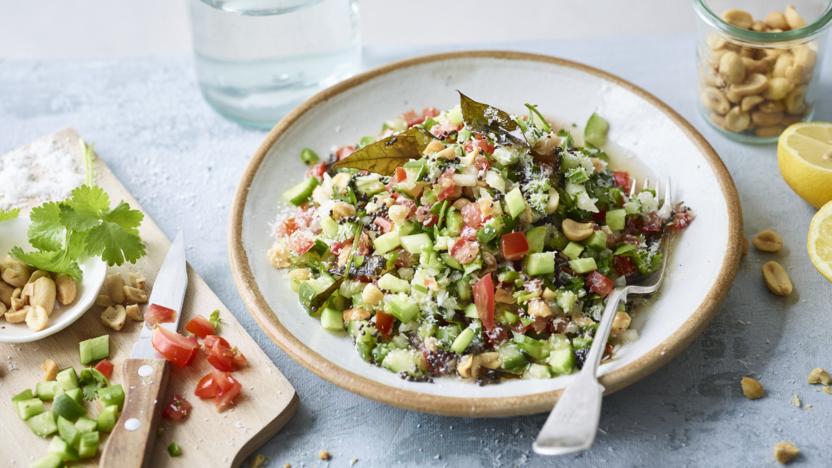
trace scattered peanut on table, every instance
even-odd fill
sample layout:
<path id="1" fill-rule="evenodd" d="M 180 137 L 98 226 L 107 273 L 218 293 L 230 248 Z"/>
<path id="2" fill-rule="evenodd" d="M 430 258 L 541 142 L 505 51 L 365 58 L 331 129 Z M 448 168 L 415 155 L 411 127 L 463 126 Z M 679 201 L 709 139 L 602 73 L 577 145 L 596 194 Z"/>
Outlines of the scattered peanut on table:
<path id="1" fill-rule="evenodd" d="M 749 399 L 758 399 L 763 397 L 765 393 L 764 387 L 762 385 L 758 380 L 748 376 L 746 376 L 741 379 L 741 385 L 742 391 L 745 397 Z"/>
<path id="2" fill-rule="evenodd" d="M 778 296 L 789 296 L 793 291 L 793 285 L 789 276 L 785 269 L 777 261 L 769 261 L 764 264 L 762 268 L 762 273 L 765 284 L 772 293 Z"/>
<path id="3" fill-rule="evenodd" d="M 774 447 L 774 456 L 775 460 L 782 464 L 787 464 L 794 460 L 800 453 L 799 449 L 791 442 L 784 441 L 782 442 L 778 442 Z"/>
<path id="4" fill-rule="evenodd" d="M 720 128 L 735 133 L 745 133 L 761 137 L 777 137 L 786 126 L 804 119 L 811 110 L 806 98 L 808 87 L 813 78 L 817 59 L 818 44 L 813 41 L 766 44 L 760 43 L 752 45 L 715 32 L 709 36 L 700 52 L 700 97 L 711 121 Z M 761 32 L 775 33 L 799 28 L 806 23 L 793 7 L 789 6 L 782 12 L 772 12 L 762 21 L 755 21 L 750 13 L 737 9 L 726 10 L 722 15 L 724 21 L 738 28 Z"/>
<path id="5" fill-rule="evenodd" d="M 766 229 L 756 234 L 752 239 L 752 243 L 756 249 L 762 252 L 773 253 L 779 252 L 783 246 L 783 239 L 777 232 L 771 229 Z"/>

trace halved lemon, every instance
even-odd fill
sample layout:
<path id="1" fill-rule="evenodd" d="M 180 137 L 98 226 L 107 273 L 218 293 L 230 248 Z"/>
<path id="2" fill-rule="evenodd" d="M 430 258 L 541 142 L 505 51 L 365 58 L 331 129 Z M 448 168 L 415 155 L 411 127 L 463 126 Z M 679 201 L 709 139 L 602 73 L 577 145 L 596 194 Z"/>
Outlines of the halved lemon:
<path id="1" fill-rule="evenodd" d="M 779 138 L 777 155 L 780 171 L 784 179 L 799 196 L 818 209 L 832 199 L 832 122 L 806 122 L 792 125 L 785 130 Z"/>
<path id="2" fill-rule="evenodd" d="M 814 216 L 810 224 L 807 240 L 807 248 L 810 259 L 817 270 L 832 283 L 832 202 L 829 202 L 820 209 Z"/>

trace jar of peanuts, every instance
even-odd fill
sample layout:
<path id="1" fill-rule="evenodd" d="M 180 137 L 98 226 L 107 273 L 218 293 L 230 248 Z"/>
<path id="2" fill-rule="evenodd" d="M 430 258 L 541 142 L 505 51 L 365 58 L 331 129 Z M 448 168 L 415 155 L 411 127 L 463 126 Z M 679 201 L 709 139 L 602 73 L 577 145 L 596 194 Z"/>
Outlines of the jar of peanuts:
<path id="1" fill-rule="evenodd" d="M 810 120 L 813 114 L 815 98 L 822 92 L 819 88 L 820 61 L 825 50 L 827 28 L 832 20 L 832 0 L 794 0 L 790 3 L 766 0 L 694 0 L 694 8 L 699 18 L 697 46 L 698 86 L 700 109 L 705 120 L 734 140 L 751 143 L 774 143 L 784 128 L 795 122 Z"/>

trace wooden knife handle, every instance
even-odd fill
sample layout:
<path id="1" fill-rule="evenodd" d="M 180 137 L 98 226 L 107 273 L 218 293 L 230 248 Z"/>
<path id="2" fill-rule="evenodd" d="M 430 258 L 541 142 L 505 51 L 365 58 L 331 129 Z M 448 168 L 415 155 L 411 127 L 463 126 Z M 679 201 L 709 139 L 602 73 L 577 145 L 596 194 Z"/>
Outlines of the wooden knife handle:
<path id="1" fill-rule="evenodd" d="M 112 431 L 102 452 L 99 466 L 124 468 L 145 467 L 150 466 L 157 425 L 164 403 L 158 400 L 163 397 L 169 375 L 169 366 L 167 361 L 159 359 L 127 359 L 123 365 L 123 383 L 126 393 L 125 405 L 116 425 Z"/>

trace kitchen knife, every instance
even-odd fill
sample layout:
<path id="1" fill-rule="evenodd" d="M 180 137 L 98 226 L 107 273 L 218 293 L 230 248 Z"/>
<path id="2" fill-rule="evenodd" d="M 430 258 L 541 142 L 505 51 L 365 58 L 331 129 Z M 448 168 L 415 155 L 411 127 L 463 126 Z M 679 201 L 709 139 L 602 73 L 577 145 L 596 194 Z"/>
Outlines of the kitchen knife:
<path id="1" fill-rule="evenodd" d="M 164 402 L 159 401 L 164 395 L 168 377 L 169 363 L 152 347 L 153 328 L 145 322 L 128 359 L 123 364 L 123 384 L 126 389 L 126 400 L 121 416 L 110 435 L 101 455 L 100 466 L 121 468 L 149 466 L 156 435 L 156 428 Z M 175 312 L 173 322 L 158 325 L 174 332 L 178 329 L 188 280 L 183 236 L 180 231 L 171 246 L 155 279 L 146 311 L 169 309 Z"/>

